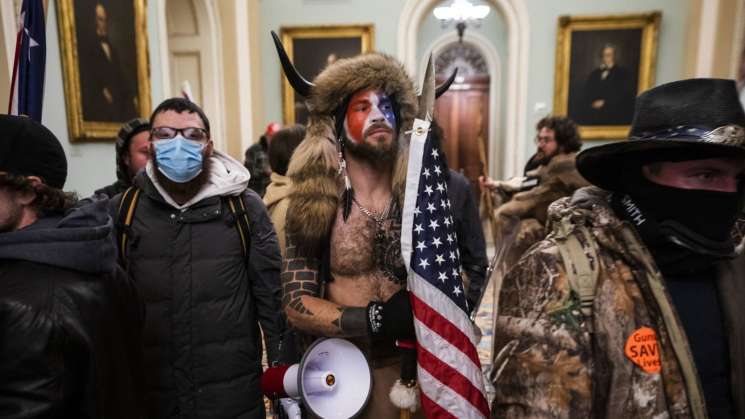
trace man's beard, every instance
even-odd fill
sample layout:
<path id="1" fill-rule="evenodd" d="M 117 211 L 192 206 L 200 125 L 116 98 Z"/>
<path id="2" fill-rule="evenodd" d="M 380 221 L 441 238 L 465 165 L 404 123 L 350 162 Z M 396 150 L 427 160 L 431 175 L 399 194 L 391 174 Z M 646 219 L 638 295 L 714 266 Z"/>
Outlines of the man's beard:
<path id="1" fill-rule="evenodd" d="M 202 171 L 193 179 L 187 182 L 181 183 L 173 181 L 164 175 L 158 168 L 157 159 L 153 158 L 152 161 L 154 172 L 155 172 L 158 184 L 162 186 L 174 200 L 180 204 L 187 202 L 193 198 L 206 184 L 209 177 L 210 168 L 212 163 L 210 157 L 204 157 L 202 165 Z"/>
<path id="2" fill-rule="evenodd" d="M 350 155 L 359 159 L 378 164 L 382 163 L 389 164 L 393 162 L 398 152 L 398 139 L 394 131 L 391 131 L 392 140 L 387 144 L 380 142 L 376 144 L 371 144 L 366 141 L 368 137 L 367 133 L 375 129 L 382 127 L 391 128 L 386 125 L 380 125 L 376 124 L 368 128 L 363 136 L 363 140 L 358 143 L 351 140 L 347 137 L 346 140 L 345 149 L 349 151 Z"/>
<path id="3" fill-rule="evenodd" d="M 554 157 L 560 153 L 559 149 L 558 148 L 555 152 L 549 155 L 546 155 L 539 151 L 536 154 L 536 158 L 534 162 L 532 162 L 539 166 L 543 165 L 547 165 L 551 160 Z"/>
<path id="4" fill-rule="evenodd" d="M 18 226 L 20 225 L 23 214 L 23 210 L 21 206 L 11 201 L 8 206 L 7 210 L 8 214 L 4 219 L 0 219 L 0 234 L 5 233 L 11 232 L 17 230 Z"/>

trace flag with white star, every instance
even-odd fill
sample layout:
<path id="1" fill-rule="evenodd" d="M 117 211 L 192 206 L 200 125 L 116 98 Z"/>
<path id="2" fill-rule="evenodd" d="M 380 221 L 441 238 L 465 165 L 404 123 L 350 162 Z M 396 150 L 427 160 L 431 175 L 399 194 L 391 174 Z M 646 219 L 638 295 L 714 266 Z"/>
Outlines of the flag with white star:
<path id="1" fill-rule="evenodd" d="M 454 223 L 447 191 L 446 175 L 448 170 L 442 157 L 442 151 L 434 148 L 427 134 L 429 122 L 416 119 L 412 133 L 403 215 L 402 238 L 402 253 L 409 266 L 408 284 L 414 313 L 417 345 L 418 378 L 421 390 L 422 407 L 426 416 L 432 418 L 487 418 L 489 413 L 473 327 L 467 313 L 467 304 L 460 271 L 460 260 Z"/>
<path id="2" fill-rule="evenodd" d="M 8 113 L 12 115 L 25 115 L 41 123 L 45 72 L 46 51 L 45 18 L 42 0 L 23 0 L 19 22 L 19 30 L 17 35 L 15 56 Z"/>

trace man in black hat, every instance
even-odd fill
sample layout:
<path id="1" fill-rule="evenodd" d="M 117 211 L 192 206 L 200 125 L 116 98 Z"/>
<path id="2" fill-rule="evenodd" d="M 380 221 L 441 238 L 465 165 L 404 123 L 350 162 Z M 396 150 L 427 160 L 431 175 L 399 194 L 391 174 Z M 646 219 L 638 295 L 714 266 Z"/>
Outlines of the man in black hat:
<path id="1" fill-rule="evenodd" d="M 29 118 L 1 115 L 0 120 L 0 417 L 7 418 L 141 418 L 141 333 L 144 310 L 132 285 L 117 267 L 112 233 L 113 224 L 104 201 L 77 202 L 74 195 L 62 191 L 67 173 L 67 164 L 61 144 L 49 130 Z"/>
<path id="2" fill-rule="evenodd" d="M 115 145 L 116 155 L 116 171 L 117 179 L 114 183 L 99 189 L 94 192 L 96 194 L 103 194 L 110 198 L 118 194 L 123 192 L 132 185 L 132 181 L 137 173 L 146 166 L 150 156 L 150 143 L 149 139 L 150 135 L 150 125 L 149 120 L 139 117 L 130 120 L 121 127 L 118 133 Z"/>
<path id="3" fill-rule="evenodd" d="M 667 83 L 638 96 L 629 140 L 588 149 L 577 156 L 579 172 L 596 187 L 585 188 L 552 204 L 549 210 L 550 235 L 527 253 L 504 279 L 495 331 L 495 399 L 492 417 L 659 417 L 728 418 L 745 417 L 745 279 L 745 262 L 730 234 L 744 202 L 742 176 L 745 171 L 745 118 L 732 80 L 696 79 Z"/>

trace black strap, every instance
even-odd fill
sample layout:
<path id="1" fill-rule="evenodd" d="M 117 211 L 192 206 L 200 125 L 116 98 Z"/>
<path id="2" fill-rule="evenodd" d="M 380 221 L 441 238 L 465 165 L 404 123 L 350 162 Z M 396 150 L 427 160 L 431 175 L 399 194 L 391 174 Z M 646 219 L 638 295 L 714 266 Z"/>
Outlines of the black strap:
<path id="1" fill-rule="evenodd" d="M 123 266 L 126 259 L 126 254 L 127 242 L 131 234 L 131 226 L 139 195 L 141 191 L 138 187 L 132 186 L 123 193 L 118 207 L 117 226 L 117 244 L 119 248 L 119 254 L 120 262 Z M 248 259 L 250 246 L 250 228 L 249 220 L 244 202 L 241 195 L 228 197 L 228 206 L 235 219 L 236 225 L 238 231 L 244 258 Z"/>
<path id="2" fill-rule="evenodd" d="M 241 195 L 227 197 L 228 206 L 234 217 L 238 231 L 245 260 L 248 260 L 250 247 L 250 225 L 244 201 Z"/>
<path id="3" fill-rule="evenodd" d="M 131 186 L 123 192 L 119 203 L 117 221 L 117 243 L 119 250 L 119 260 L 121 265 L 123 266 L 126 259 L 126 254 L 127 242 L 132 233 L 130 228 L 134 215 L 134 213 L 141 190 L 135 186 Z"/>

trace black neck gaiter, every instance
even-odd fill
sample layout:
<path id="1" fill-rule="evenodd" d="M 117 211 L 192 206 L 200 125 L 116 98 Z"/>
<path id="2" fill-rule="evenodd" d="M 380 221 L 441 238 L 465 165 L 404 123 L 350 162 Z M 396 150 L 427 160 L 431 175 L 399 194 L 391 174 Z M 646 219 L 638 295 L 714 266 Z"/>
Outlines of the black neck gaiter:
<path id="1" fill-rule="evenodd" d="M 738 192 L 732 193 L 714 191 L 681 189 L 655 184 L 644 178 L 635 183 L 635 188 L 627 194 L 614 194 L 611 200 L 612 207 L 616 212 L 635 226 L 645 244 L 650 251 L 663 274 L 672 275 L 691 273 L 708 268 L 716 260 L 733 257 L 734 247 L 730 234 L 742 204 L 742 194 Z"/>
<path id="2" fill-rule="evenodd" d="M 661 223 L 673 222 L 678 224 L 704 239 L 716 242 L 730 241 L 730 234 L 742 205 L 742 192 L 726 192 L 675 188 L 654 183 L 645 178 L 634 191 L 628 192 L 633 200 Z"/>

